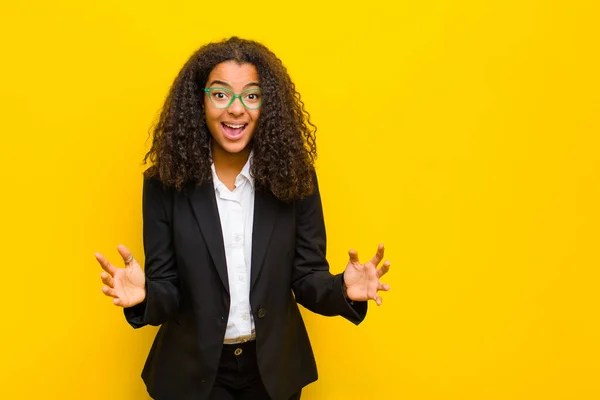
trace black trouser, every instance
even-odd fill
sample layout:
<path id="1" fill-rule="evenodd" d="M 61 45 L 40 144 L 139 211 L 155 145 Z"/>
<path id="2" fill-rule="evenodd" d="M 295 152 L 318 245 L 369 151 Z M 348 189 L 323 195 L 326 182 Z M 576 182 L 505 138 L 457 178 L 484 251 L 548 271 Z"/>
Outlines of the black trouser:
<path id="1" fill-rule="evenodd" d="M 209 400 L 270 400 L 259 374 L 256 353 L 256 343 L 253 341 L 240 344 L 224 344 L 219 367 L 215 383 L 212 391 Z M 300 400 L 301 391 L 289 399 L 290 400 Z"/>

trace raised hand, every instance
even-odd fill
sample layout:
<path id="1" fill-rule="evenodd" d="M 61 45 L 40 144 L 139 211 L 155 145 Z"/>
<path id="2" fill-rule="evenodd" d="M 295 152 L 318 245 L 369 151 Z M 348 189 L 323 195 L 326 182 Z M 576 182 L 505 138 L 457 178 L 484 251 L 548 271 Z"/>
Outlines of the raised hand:
<path id="1" fill-rule="evenodd" d="M 380 244 L 374 257 L 369 261 L 364 264 L 359 263 L 358 255 L 355 250 L 349 250 L 350 259 L 344 272 L 344 282 L 348 299 L 355 301 L 364 301 L 372 299 L 380 306 L 382 303 L 382 299 L 377 292 L 381 290 L 386 291 L 390 290 L 389 285 L 381 283 L 380 278 L 389 271 L 390 262 L 386 260 L 380 268 L 377 268 L 384 255 L 384 245 Z"/>
<path id="2" fill-rule="evenodd" d="M 104 271 L 100 274 L 102 282 L 106 285 L 102 287 L 102 292 L 107 296 L 113 297 L 113 304 L 125 308 L 134 306 L 143 302 L 146 296 L 145 287 L 145 276 L 143 271 L 139 264 L 133 257 L 130 251 L 124 245 L 119 245 L 117 248 L 125 263 L 125 268 L 118 268 L 114 266 L 100 253 L 95 253 L 95 256 Z"/>

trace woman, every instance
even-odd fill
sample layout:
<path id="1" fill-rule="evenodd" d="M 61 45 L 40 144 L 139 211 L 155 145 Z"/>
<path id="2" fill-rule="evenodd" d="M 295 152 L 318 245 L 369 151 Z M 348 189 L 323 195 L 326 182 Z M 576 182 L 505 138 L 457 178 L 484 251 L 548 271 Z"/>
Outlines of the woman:
<path id="1" fill-rule="evenodd" d="M 157 400 L 248 399 L 299 399 L 302 388 L 317 379 L 316 363 L 297 303 L 324 316 L 340 315 L 358 325 L 365 317 L 368 299 L 382 304 L 377 291 L 390 289 L 378 279 L 389 270 L 389 261 L 378 268 L 383 256 L 383 244 L 371 261 L 361 265 L 354 250 L 343 274 L 331 275 L 325 256 L 326 239 L 321 202 L 313 163 L 316 156 L 315 129 L 281 60 L 261 44 L 235 37 L 200 48 L 187 62 L 173 84 L 154 132 L 153 144 L 145 159 L 153 164 L 145 173 L 143 200 L 145 273 L 126 247 L 118 246 L 126 268 L 113 267 L 101 254 L 95 254 L 102 267 L 103 292 L 124 309 L 127 320 L 134 328 L 161 324 L 142 374 L 150 395 Z"/>

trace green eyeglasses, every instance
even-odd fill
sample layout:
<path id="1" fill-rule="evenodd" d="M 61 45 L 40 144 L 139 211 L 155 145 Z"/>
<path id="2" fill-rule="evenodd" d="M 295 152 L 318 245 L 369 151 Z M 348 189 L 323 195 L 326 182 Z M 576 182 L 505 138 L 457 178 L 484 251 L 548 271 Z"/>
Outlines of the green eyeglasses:
<path id="1" fill-rule="evenodd" d="M 203 88 L 203 90 L 208 96 L 212 104 L 216 107 L 222 109 L 230 107 L 237 97 L 238 97 L 245 108 L 253 110 L 259 108 L 262 104 L 263 99 L 261 90 L 257 88 L 248 89 L 238 94 L 229 89 L 220 87 Z"/>

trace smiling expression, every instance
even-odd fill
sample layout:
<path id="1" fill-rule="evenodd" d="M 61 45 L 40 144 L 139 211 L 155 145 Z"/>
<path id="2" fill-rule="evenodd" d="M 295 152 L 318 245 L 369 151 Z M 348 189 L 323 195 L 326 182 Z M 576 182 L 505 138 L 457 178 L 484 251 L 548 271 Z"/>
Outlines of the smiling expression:
<path id="1" fill-rule="evenodd" d="M 249 144 L 253 136 L 260 112 L 260 108 L 252 110 L 245 108 L 238 97 L 228 108 L 217 108 L 209 99 L 209 93 L 205 93 L 204 98 L 205 117 L 207 126 L 213 139 L 212 144 L 213 159 L 221 157 L 234 155 L 247 157 L 251 150 Z M 205 88 L 218 87 L 230 89 L 235 93 L 240 93 L 246 90 L 260 88 L 258 73 L 254 65 L 246 63 L 241 64 L 234 61 L 227 61 L 217 65 L 210 73 Z"/>

